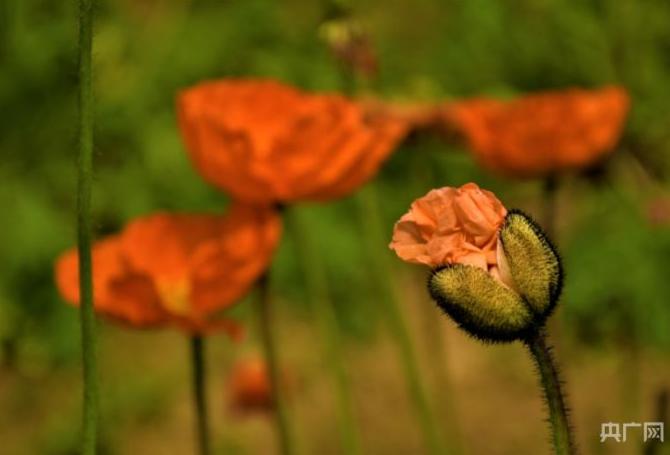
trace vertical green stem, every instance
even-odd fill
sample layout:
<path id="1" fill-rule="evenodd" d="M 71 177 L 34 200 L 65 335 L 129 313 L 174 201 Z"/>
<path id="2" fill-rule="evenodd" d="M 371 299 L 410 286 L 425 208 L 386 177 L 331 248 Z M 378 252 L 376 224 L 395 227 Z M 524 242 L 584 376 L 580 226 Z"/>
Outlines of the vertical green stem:
<path id="1" fill-rule="evenodd" d="M 542 385 L 544 390 L 549 412 L 549 419 L 553 432 L 553 441 L 556 455 L 573 455 L 577 453 L 568 418 L 568 413 L 557 369 L 550 348 L 547 343 L 545 330 L 541 329 L 529 337 L 525 342 L 538 368 Z"/>
<path id="2" fill-rule="evenodd" d="M 191 349 L 193 392 L 194 406 L 196 421 L 196 431 L 199 451 L 199 455 L 211 455 L 209 432 L 206 393 L 205 347 L 205 340 L 200 336 L 196 335 L 191 337 L 190 341 Z"/>
<path id="3" fill-rule="evenodd" d="M 338 423 L 343 453 L 349 455 L 360 455 L 362 451 L 360 440 L 355 423 L 356 418 L 350 384 L 340 347 L 341 343 L 340 330 L 332 300 L 329 294 L 326 272 L 316 250 L 309 228 L 301 213 L 295 208 L 286 211 L 292 229 L 295 235 L 297 253 L 301 260 L 312 309 L 326 348 L 326 362 L 336 387 L 336 394 L 338 410 Z"/>
<path id="4" fill-rule="evenodd" d="M 556 215 L 557 207 L 556 200 L 558 185 L 557 177 L 553 175 L 548 175 L 543 182 L 542 195 L 542 201 L 544 212 L 543 226 L 549 238 L 555 241 L 556 229 Z"/>
<path id="5" fill-rule="evenodd" d="M 442 330 L 442 319 L 435 317 L 435 305 L 426 305 L 421 313 L 424 319 L 423 328 L 425 345 L 431 347 L 428 359 L 432 367 L 433 383 L 436 388 L 435 395 L 439 403 L 438 416 L 446 416 L 445 431 L 450 454 L 460 454 L 464 453 L 457 416 L 458 415 L 456 402 L 453 391 L 452 381 L 447 362 L 448 355 Z"/>
<path id="6" fill-rule="evenodd" d="M 281 455 L 293 455 L 294 449 L 291 434 L 291 428 L 287 406 L 281 388 L 281 377 L 273 330 L 273 317 L 270 293 L 269 272 L 266 272 L 258 281 L 259 295 L 256 301 L 259 330 L 264 351 L 265 359 L 272 390 L 273 400 L 275 404 L 275 427 Z"/>
<path id="7" fill-rule="evenodd" d="M 655 408 L 654 422 L 668 422 L 668 418 L 670 414 L 668 410 L 670 398 L 670 392 L 667 388 L 663 387 L 655 393 Z M 641 455 L 660 455 L 663 448 L 664 442 L 655 438 L 647 440 L 644 444 L 644 448 Z"/>
<path id="8" fill-rule="evenodd" d="M 454 397 L 452 383 L 447 362 L 448 353 L 442 332 L 443 318 L 435 318 L 435 305 L 426 305 L 421 313 L 424 319 L 423 330 L 424 345 L 430 346 L 429 361 L 432 366 L 433 382 L 437 387 L 436 397 L 439 401 L 439 416 L 448 416 L 445 424 L 449 453 L 454 454 L 460 454 L 464 452 L 458 425 L 456 401 Z M 410 173 L 414 194 L 424 194 L 430 189 L 435 187 L 436 178 L 434 168 L 431 164 L 431 150 L 418 148 L 410 151 Z M 386 279 L 386 286 L 392 286 L 393 279 Z M 424 134 L 423 141 L 433 140 Z"/>
<path id="9" fill-rule="evenodd" d="M 369 248 L 367 255 L 371 262 L 370 267 L 373 277 L 385 303 L 383 314 L 387 315 L 390 328 L 399 353 L 411 398 L 421 426 L 426 448 L 426 453 L 430 455 L 438 455 L 446 453 L 445 444 L 443 440 L 435 418 L 434 412 L 422 381 L 419 367 L 415 354 L 415 350 L 401 307 L 401 300 L 397 288 L 389 283 L 392 275 L 390 265 L 387 258 L 383 252 L 387 242 L 384 235 L 374 187 L 370 185 L 359 192 L 356 198 L 358 205 L 365 243 Z"/>
<path id="10" fill-rule="evenodd" d="M 620 393 L 620 415 L 622 420 L 631 421 L 637 421 L 640 415 L 640 404 L 641 398 L 640 393 L 641 387 L 640 366 L 640 349 L 631 332 L 630 338 L 626 337 L 624 342 L 619 346 L 620 360 L 620 375 L 622 387 Z"/>
<path id="11" fill-rule="evenodd" d="M 92 455 L 96 454 L 98 414 L 98 386 L 96 348 L 96 323 L 93 302 L 91 239 L 91 207 L 93 132 L 93 107 L 91 83 L 92 27 L 92 0 L 80 0 L 79 9 L 79 41 L 78 60 L 79 71 L 78 98 L 78 191 L 77 208 L 79 271 L 79 279 L 81 310 L 80 314 L 83 362 L 83 385 L 84 389 L 83 412 L 82 455 Z"/>

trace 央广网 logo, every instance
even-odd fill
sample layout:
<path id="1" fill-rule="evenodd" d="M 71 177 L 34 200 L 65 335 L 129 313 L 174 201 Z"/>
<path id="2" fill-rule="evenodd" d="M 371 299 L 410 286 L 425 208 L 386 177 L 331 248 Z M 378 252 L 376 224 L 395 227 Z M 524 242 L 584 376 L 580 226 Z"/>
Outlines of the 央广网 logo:
<path id="1" fill-rule="evenodd" d="M 609 439 L 611 439 L 617 442 L 626 442 L 628 433 L 631 428 L 642 428 L 643 432 L 644 442 L 654 439 L 664 443 L 664 422 L 643 422 L 645 423 L 631 422 L 622 424 L 613 422 L 601 423 L 600 441 L 604 442 Z"/>

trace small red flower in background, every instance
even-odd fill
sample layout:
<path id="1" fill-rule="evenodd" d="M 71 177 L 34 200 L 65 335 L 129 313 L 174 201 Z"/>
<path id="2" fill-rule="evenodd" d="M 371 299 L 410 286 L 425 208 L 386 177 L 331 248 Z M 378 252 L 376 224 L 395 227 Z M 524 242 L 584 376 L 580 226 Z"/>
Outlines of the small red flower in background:
<path id="1" fill-rule="evenodd" d="M 93 248 L 93 279 L 95 308 L 103 317 L 140 327 L 175 326 L 191 334 L 223 330 L 234 336 L 240 334 L 240 327 L 232 321 L 217 317 L 217 313 L 229 307 L 242 297 L 269 265 L 280 236 L 280 220 L 274 209 L 235 203 L 225 216 L 205 214 L 179 214 L 159 213 L 134 220 L 120 233 L 97 242 Z M 78 257 L 76 249 L 65 253 L 57 260 L 55 271 L 57 285 L 64 299 L 77 306 L 79 300 L 78 271 Z"/>
<path id="2" fill-rule="evenodd" d="M 275 405 L 267 365 L 261 357 L 252 356 L 241 359 L 234 364 L 230 373 L 225 382 L 225 389 L 227 402 L 232 412 L 238 415 L 244 415 L 257 412 L 269 412 L 273 410 Z M 286 375 L 283 375 L 280 382 L 283 387 L 289 389 L 289 384 Z"/>
<path id="3" fill-rule="evenodd" d="M 670 224 L 670 197 L 660 196 L 650 201 L 647 205 L 646 215 L 649 223 L 652 227 L 659 228 L 664 227 Z"/>
<path id="4" fill-rule="evenodd" d="M 371 115 L 359 104 L 335 94 L 307 94 L 272 80 L 226 79 L 201 83 L 182 92 L 178 98 L 178 120 L 183 139 L 196 168 L 207 181 L 240 199 L 261 202 L 277 201 L 284 202 L 333 200 L 350 194 L 374 176 L 382 164 L 405 135 L 406 127 L 400 120 L 382 115 Z"/>
<path id="5" fill-rule="evenodd" d="M 444 110 L 444 122 L 465 137 L 478 162 L 493 171 L 517 177 L 530 177 L 591 166 L 611 153 L 620 137 L 629 106 L 629 97 L 625 89 L 614 85 L 597 90 L 570 89 L 533 94 L 508 102 L 484 98 L 468 100 L 448 105 Z"/>

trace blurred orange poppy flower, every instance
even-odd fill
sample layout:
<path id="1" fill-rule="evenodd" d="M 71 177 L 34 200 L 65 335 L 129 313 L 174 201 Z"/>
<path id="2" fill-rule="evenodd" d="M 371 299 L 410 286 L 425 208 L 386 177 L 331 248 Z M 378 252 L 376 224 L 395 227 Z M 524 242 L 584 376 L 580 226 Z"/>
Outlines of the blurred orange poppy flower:
<path id="1" fill-rule="evenodd" d="M 230 320 L 218 318 L 217 313 L 233 304 L 243 296 L 269 265 L 280 236 L 280 220 L 274 209 L 235 203 L 226 215 L 158 213 L 131 221 L 122 232 L 97 242 L 93 248 L 93 281 L 96 311 L 105 317 L 139 327 L 176 326 L 186 332 L 194 334 L 223 330 L 234 336 L 240 333 L 240 327 Z M 76 306 L 79 301 L 77 250 L 70 250 L 57 259 L 55 269 L 56 284 L 64 299 Z"/>
<path id="2" fill-rule="evenodd" d="M 273 410 L 275 405 L 267 364 L 263 358 L 255 356 L 251 356 L 240 359 L 234 364 L 230 373 L 226 379 L 225 386 L 226 397 L 229 407 L 234 414 L 243 415 L 255 412 L 269 412 Z M 286 393 L 290 388 L 290 383 L 286 374 L 282 374 L 280 383 Z"/>
<path id="3" fill-rule="evenodd" d="M 647 204 L 646 211 L 646 217 L 649 223 L 653 227 L 658 228 L 666 226 L 670 223 L 670 197 L 660 196 L 653 199 Z"/>
<path id="4" fill-rule="evenodd" d="M 529 177 L 591 166 L 608 155 L 613 149 L 620 137 L 629 106 L 629 96 L 624 88 L 616 86 L 609 86 L 596 90 L 570 89 L 533 94 L 508 102 L 484 98 L 461 101 L 446 106 L 443 113 L 446 126 L 454 128 L 465 137 L 477 160 L 483 165 L 496 172 L 518 177 Z"/>
<path id="5" fill-rule="evenodd" d="M 307 94 L 273 80 L 225 79 L 202 83 L 183 91 L 178 98 L 178 120 L 183 139 L 196 168 L 208 182 L 241 199 L 263 202 L 325 201 L 339 198 L 349 194 L 371 179 L 405 134 L 405 124 L 396 118 L 368 113 L 362 105 L 336 94 Z"/>
<path id="6" fill-rule="evenodd" d="M 227 390 L 229 405 L 232 411 L 237 414 L 243 414 L 255 411 L 271 411 L 274 407 L 274 401 L 270 382 L 267 367 L 263 359 L 259 357 L 251 357 L 239 361 L 234 365 L 231 373 L 227 380 L 226 386 Z"/>

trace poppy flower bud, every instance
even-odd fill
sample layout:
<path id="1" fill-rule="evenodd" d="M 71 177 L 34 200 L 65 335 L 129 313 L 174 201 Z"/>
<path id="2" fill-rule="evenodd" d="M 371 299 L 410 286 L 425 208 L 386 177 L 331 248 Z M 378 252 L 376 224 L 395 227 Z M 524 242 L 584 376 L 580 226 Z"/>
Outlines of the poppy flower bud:
<path id="1" fill-rule="evenodd" d="M 536 316 L 546 318 L 556 305 L 562 286 L 562 270 L 558 255 L 546 236 L 535 222 L 526 215 L 517 210 L 511 210 L 506 217 L 499 235 L 499 253 L 501 249 L 503 260 L 499 262 L 501 276 L 507 278 Z"/>
<path id="2" fill-rule="evenodd" d="M 430 294 L 440 307 L 466 331 L 480 339 L 497 342 L 512 341 L 521 338 L 532 329 L 541 326 L 556 305 L 562 286 L 562 271 L 558 255 L 543 232 L 529 217 L 517 210 L 510 210 L 506 216 L 498 234 L 497 255 L 497 269 L 493 274 L 474 266 L 455 264 L 437 270 L 431 275 L 428 286 Z"/>
<path id="3" fill-rule="evenodd" d="M 455 264 L 437 270 L 431 275 L 428 286 L 431 297 L 435 300 L 440 308 L 467 332 L 481 339 L 495 341 L 511 341 L 517 339 L 533 322 L 533 315 L 521 297 L 516 292 L 502 284 L 481 268 L 459 264 Z"/>
<path id="4" fill-rule="evenodd" d="M 507 211 L 495 196 L 471 183 L 459 188 L 444 188 L 432 191 L 412 204 L 412 208 L 396 225 L 391 247 L 405 261 L 429 265 L 433 270 L 428 283 L 429 293 L 443 311 L 471 335 L 486 341 L 501 342 L 521 339 L 543 324 L 557 303 L 562 284 L 562 271 L 558 255 L 543 232 L 529 217 L 517 210 Z"/>

